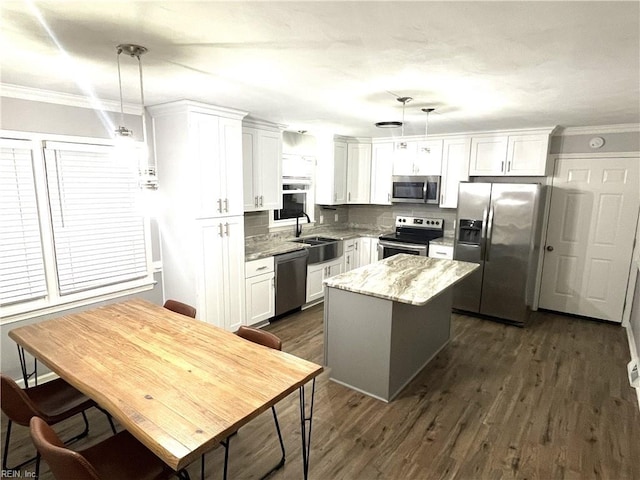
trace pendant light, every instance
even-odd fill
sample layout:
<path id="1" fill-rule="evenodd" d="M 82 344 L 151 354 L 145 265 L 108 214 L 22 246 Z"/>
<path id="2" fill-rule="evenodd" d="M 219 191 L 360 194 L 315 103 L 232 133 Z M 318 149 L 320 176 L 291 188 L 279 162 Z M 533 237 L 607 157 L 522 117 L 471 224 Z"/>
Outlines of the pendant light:
<path id="1" fill-rule="evenodd" d="M 406 103 L 407 103 L 414 99 L 411 98 L 413 97 L 399 97 L 398 96 L 397 101 L 402 103 L 402 117 L 401 134 L 401 138 L 404 138 L 405 110 Z M 407 144 L 405 141 L 401 141 L 398 145 L 399 150 L 400 149 L 405 149 L 407 148 Z"/>
<path id="2" fill-rule="evenodd" d="M 147 52 L 146 48 L 142 46 L 133 44 L 121 44 L 116 47 L 117 57 L 118 77 L 119 85 L 120 107 L 120 121 L 121 123 L 115 131 L 116 136 L 125 138 L 133 136 L 133 131 L 125 127 L 122 88 L 122 83 L 120 63 L 120 55 L 124 52 L 132 57 L 136 57 L 138 61 L 141 101 L 141 106 L 144 110 L 144 98 L 143 85 L 142 66 L 140 56 Z M 144 122 L 144 111 L 143 113 L 143 124 Z"/>
<path id="3" fill-rule="evenodd" d="M 144 101 L 143 72 L 141 58 L 148 50 L 146 47 L 134 44 L 121 44 L 116 47 L 117 57 L 118 74 L 120 101 L 120 119 L 121 125 L 115 130 L 116 138 L 132 138 L 134 132 L 124 126 L 124 114 L 122 88 L 121 70 L 120 65 L 120 55 L 124 53 L 137 59 L 138 65 L 141 106 L 142 134 L 145 150 L 144 161 L 139 164 L 140 186 L 144 188 L 156 190 L 158 185 L 155 166 L 149 164 L 148 153 L 146 153 L 147 141 L 146 116 L 144 109 L 145 102 Z"/>
<path id="4" fill-rule="evenodd" d="M 424 140 L 427 141 L 428 137 L 429 116 L 429 114 L 435 110 L 434 108 L 422 108 L 421 110 L 427 114 L 427 116 L 425 126 L 425 131 Z M 430 153 L 430 149 L 429 147 L 425 145 L 426 146 L 422 147 L 422 151 L 426 153 Z"/>

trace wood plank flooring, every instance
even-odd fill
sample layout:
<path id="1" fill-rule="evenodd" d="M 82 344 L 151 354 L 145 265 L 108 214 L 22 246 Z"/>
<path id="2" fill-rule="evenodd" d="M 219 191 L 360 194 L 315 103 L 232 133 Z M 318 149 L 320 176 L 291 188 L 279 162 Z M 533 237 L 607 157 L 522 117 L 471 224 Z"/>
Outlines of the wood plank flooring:
<path id="1" fill-rule="evenodd" d="M 625 365 L 630 358 L 624 329 L 618 326 L 536 311 L 525 329 L 454 313 L 455 338 L 392 403 L 386 404 L 329 381 L 327 371 L 319 377 L 316 388 L 309 478 L 314 479 L 566 479 L 640 479 L 640 415 L 634 390 L 628 386 Z M 279 449 L 271 412 L 266 412 L 231 438 L 229 479 L 257 479 L 279 460 Z M 322 364 L 322 304 L 278 321 L 266 328 L 283 338 L 283 350 Z M 298 394 L 293 394 L 276 406 L 287 450 L 287 465 L 270 477 L 274 480 L 302 478 Z M 105 417 L 96 411 L 90 414 L 92 429 L 88 438 L 73 446 L 79 449 L 110 435 Z M 11 463 L 33 452 L 26 429 L 14 428 L 16 450 Z M 222 447 L 207 455 L 207 478 L 222 479 Z M 81 428 L 81 421 L 72 420 L 56 428 L 63 436 Z M 193 480 L 199 479 L 199 464 L 189 468 Z M 53 478 L 43 463 L 41 479 Z M 3 442 L 6 422 L 3 417 Z"/>

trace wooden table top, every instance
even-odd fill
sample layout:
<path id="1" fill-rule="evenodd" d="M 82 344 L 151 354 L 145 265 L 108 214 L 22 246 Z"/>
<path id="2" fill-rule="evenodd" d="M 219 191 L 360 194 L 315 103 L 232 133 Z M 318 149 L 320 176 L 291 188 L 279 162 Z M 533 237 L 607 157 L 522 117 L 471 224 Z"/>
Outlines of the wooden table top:
<path id="1" fill-rule="evenodd" d="M 204 453 L 214 448 L 231 433 L 321 373 L 324 367 L 291 355 L 248 342 L 232 333 L 198 320 L 191 319 L 140 299 L 135 299 L 10 330 L 9 336 L 27 351 L 72 385 L 90 397 L 107 410 L 128 430 L 176 471 L 185 467 Z"/>

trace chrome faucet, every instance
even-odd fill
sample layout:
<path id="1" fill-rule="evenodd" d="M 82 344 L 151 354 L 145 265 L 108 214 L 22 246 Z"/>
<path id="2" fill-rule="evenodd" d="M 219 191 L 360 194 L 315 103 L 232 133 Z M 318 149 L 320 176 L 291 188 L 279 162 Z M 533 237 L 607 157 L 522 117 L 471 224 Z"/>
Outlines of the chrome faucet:
<path id="1" fill-rule="evenodd" d="M 300 237 L 302 233 L 302 225 L 299 224 L 299 217 L 300 219 L 302 214 L 303 215 L 307 218 L 307 223 L 310 223 L 310 217 L 303 210 L 300 215 L 296 216 L 296 226 L 295 235 L 296 237 Z"/>

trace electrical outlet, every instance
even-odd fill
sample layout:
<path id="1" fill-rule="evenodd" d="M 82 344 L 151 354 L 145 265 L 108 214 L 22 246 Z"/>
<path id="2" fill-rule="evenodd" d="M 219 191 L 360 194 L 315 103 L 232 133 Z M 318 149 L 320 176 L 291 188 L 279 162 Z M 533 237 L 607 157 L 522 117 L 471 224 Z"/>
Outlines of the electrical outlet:
<path id="1" fill-rule="evenodd" d="M 334 217 L 334 221 L 337 222 L 339 221 L 339 214 L 337 213 L 335 213 Z"/>
<path id="2" fill-rule="evenodd" d="M 324 223 L 324 219 L 323 215 L 320 215 L 319 219 L 319 223 L 322 224 Z"/>
<path id="3" fill-rule="evenodd" d="M 627 370 L 628 368 L 628 374 L 630 385 L 635 388 L 640 388 L 640 374 L 638 370 L 638 366 L 637 362 L 632 360 L 632 361 L 628 363 Z"/>

